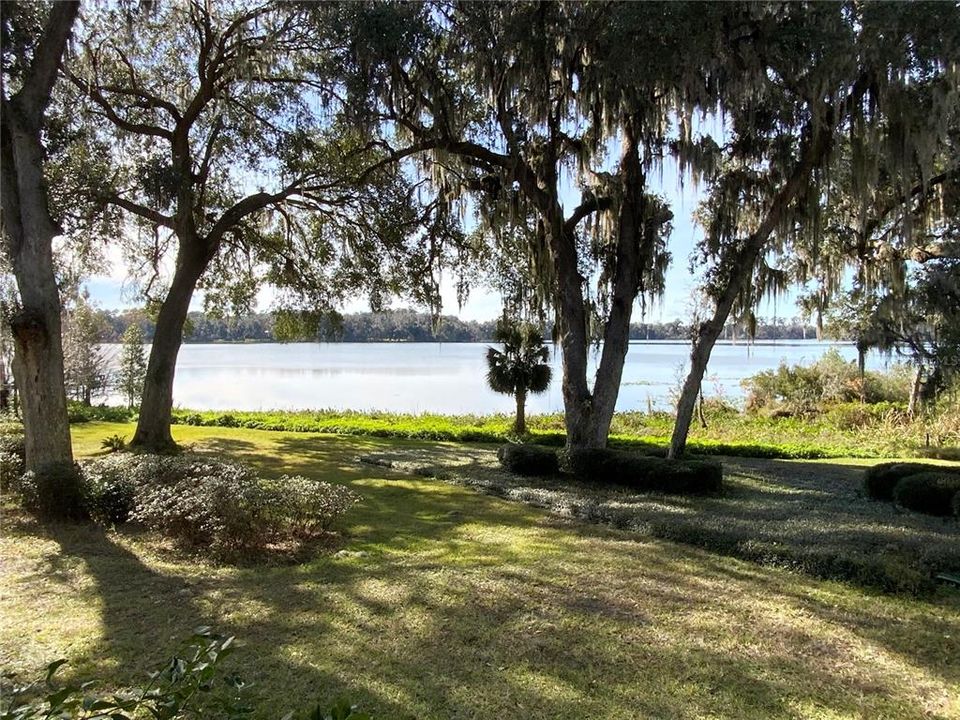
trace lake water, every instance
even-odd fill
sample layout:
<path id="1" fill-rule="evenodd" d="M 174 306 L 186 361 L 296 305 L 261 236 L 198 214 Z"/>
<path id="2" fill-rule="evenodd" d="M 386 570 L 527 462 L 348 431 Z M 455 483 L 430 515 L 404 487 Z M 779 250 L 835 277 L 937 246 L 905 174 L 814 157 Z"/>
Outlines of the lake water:
<path id="1" fill-rule="evenodd" d="M 485 344 L 462 343 L 293 343 L 289 344 L 186 344 L 180 350 L 174 389 L 175 406 L 194 409 L 250 410 L 323 408 L 447 414 L 513 412 L 513 399 L 490 390 L 486 385 Z M 705 396 L 722 395 L 734 402 L 743 398 L 741 379 L 781 363 L 812 363 L 834 346 L 849 360 L 857 356 L 852 345 L 806 341 L 781 341 L 752 344 L 721 344 L 715 348 L 704 384 Z M 629 346 L 617 410 L 667 409 L 672 391 L 679 384 L 689 351 L 688 343 L 665 341 L 637 341 Z M 560 349 L 552 353 L 554 376 L 549 391 L 528 401 L 529 413 L 562 412 Z M 884 367 L 885 359 L 873 354 L 868 357 L 868 368 Z M 110 355 L 117 356 L 118 346 L 108 346 Z"/>

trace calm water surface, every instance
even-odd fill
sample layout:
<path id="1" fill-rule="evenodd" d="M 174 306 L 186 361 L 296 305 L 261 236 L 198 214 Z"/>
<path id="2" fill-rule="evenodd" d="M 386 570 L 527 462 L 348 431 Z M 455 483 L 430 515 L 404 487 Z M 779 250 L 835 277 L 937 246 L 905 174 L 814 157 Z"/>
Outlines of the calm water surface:
<path id="1" fill-rule="evenodd" d="M 391 343 L 295 343 L 287 344 L 186 344 L 180 350 L 174 389 L 175 405 L 193 409 L 229 409 L 248 410 L 325 408 L 447 414 L 513 412 L 513 399 L 490 391 L 485 382 L 485 344 Z M 707 397 L 721 394 L 734 402 L 744 397 L 739 381 L 762 370 L 774 368 L 781 362 L 810 364 L 834 346 L 848 359 L 856 358 L 856 350 L 850 345 L 801 340 L 752 344 L 725 344 L 715 347 L 703 388 Z M 617 410 L 664 409 L 670 404 L 671 391 L 679 385 L 689 351 L 687 343 L 663 341 L 638 341 L 629 346 Z M 560 353 L 552 353 L 554 378 L 548 393 L 530 398 L 527 409 L 535 413 L 562 411 Z M 868 368 L 882 368 L 886 361 L 880 356 L 868 356 Z"/>

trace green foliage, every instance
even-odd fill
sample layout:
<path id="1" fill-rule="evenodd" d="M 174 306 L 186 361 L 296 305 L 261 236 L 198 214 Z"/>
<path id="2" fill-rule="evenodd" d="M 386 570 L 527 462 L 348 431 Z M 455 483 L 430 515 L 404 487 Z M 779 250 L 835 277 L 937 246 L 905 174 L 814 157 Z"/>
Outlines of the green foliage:
<path id="1" fill-rule="evenodd" d="M 103 439 L 101 443 L 101 448 L 108 452 L 121 452 L 127 450 L 127 445 L 125 437 L 119 434 L 113 434 Z"/>
<path id="2" fill-rule="evenodd" d="M 124 333 L 117 377 L 118 388 L 127 402 L 127 407 L 131 409 L 138 405 L 143 392 L 143 388 L 147 369 L 143 332 L 139 324 L 131 324 Z"/>
<path id="3" fill-rule="evenodd" d="M 23 426 L 17 423 L 0 423 L 0 491 L 5 491 L 15 486 L 25 470 L 25 446 L 23 430 Z"/>
<path id="4" fill-rule="evenodd" d="M 500 447 L 497 453 L 498 459 L 505 469 L 515 474 L 524 476 L 533 475 L 555 475 L 559 470 L 559 463 L 557 451 L 533 445 L 508 444 Z"/>
<path id="5" fill-rule="evenodd" d="M 360 712 L 356 706 L 350 704 L 349 700 L 343 699 L 328 708 L 318 705 L 310 712 L 303 716 L 303 720 L 370 720 L 370 716 L 366 713 Z M 283 720 L 289 720 L 298 716 L 291 715 L 285 716 Z"/>
<path id="6" fill-rule="evenodd" d="M 104 394 L 108 387 L 109 373 L 109 361 L 100 346 L 100 339 L 104 329 L 102 319 L 85 295 L 80 294 L 63 310 L 63 343 L 64 377 L 67 396 L 89 406 L 93 397 Z"/>
<path id="7" fill-rule="evenodd" d="M 953 514 L 953 499 L 960 491 L 960 473 L 931 471 L 911 474 L 901 479 L 893 489 L 893 501 L 906 508 L 931 515 L 948 516 Z"/>
<path id="8" fill-rule="evenodd" d="M 856 363 L 845 361 L 837 350 L 831 349 L 812 365 L 787 366 L 784 362 L 775 370 L 763 371 L 741 382 L 748 393 L 747 406 L 748 411 L 766 410 L 772 412 L 781 411 L 798 414 L 811 414 L 829 406 L 863 399 L 867 404 L 880 403 L 904 402 L 908 401 L 912 380 L 908 367 L 899 366 L 889 373 L 866 372 L 862 381 Z"/>
<path id="9" fill-rule="evenodd" d="M 114 406 L 100 405 L 88 406 L 78 402 L 68 402 L 68 419 L 71 424 L 99 421 L 104 422 L 126 422 L 137 419 L 137 409 L 124 406 Z"/>
<path id="10" fill-rule="evenodd" d="M 914 474 L 936 472 L 955 472 L 960 474 L 960 469 L 952 469 L 927 463 L 895 463 L 883 463 L 868 468 L 864 475 L 863 487 L 866 495 L 874 500 L 892 500 L 894 496 L 894 489 L 900 480 Z"/>
<path id="11" fill-rule="evenodd" d="M 84 503 L 88 513 L 93 521 L 101 525 L 112 526 L 127 522 L 136 505 L 137 488 L 154 480 L 152 463 L 139 457 L 124 455 L 113 455 L 108 457 L 83 461 L 82 466 Z"/>
<path id="12" fill-rule="evenodd" d="M 344 487 L 296 476 L 286 476 L 271 480 L 262 479 L 249 466 L 192 455 L 166 456 L 125 454 L 86 461 L 83 466 L 85 501 L 92 518 L 105 524 L 116 524 L 131 520 L 141 523 L 190 547 L 209 549 L 214 555 L 225 557 L 261 553 L 272 543 L 309 540 L 328 530 L 334 521 L 360 499 Z"/>
<path id="13" fill-rule="evenodd" d="M 674 460 L 609 449 L 582 449 L 566 452 L 565 464 L 574 474 L 585 481 L 593 483 L 611 483 L 625 486 L 635 490 L 673 494 L 716 493 L 722 489 L 723 479 L 722 467 L 719 463 L 704 460 L 682 459 Z"/>
<path id="14" fill-rule="evenodd" d="M 16 488 L 26 509 L 43 519 L 82 519 L 87 515 L 84 506 L 81 469 L 75 462 L 56 461 L 41 465 L 36 471 L 29 471 L 23 474 L 18 481 Z"/>
<path id="15" fill-rule="evenodd" d="M 503 344 L 503 351 L 489 346 L 486 356 L 488 369 L 487 376 L 488 385 L 496 392 L 515 396 L 517 406 L 513 432 L 518 435 L 524 435 L 527 430 L 525 415 L 525 404 L 528 393 L 539 394 L 549 389 L 552 371 L 549 363 L 549 350 L 544 344 L 544 339 L 540 329 L 529 323 L 516 322 L 503 318 L 497 325 L 494 335 L 495 341 Z"/>
<path id="16" fill-rule="evenodd" d="M 198 628 L 185 647 L 159 669 L 149 674 L 149 680 L 139 687 L 117 692 L 97 692 L 90 682 L 56 684 L 57 674 L 68 661 L 61 659 L 49 664 L 42 679 L 28 684 L 11 683 L 15 678 L 5 678 L 9 687 L 0 700 L 0 720 L 130 720 L 147 717 L 157 720 L 172 720 L 182 718 L 215 718 L 219 720 L 236 720 L 250 716 L 251 708 L 240 699 L 245 683 L 235 674 L 222 675 L 221 665 L 235 650 L 233 637 L 216 634 L 208 628 Z"/>

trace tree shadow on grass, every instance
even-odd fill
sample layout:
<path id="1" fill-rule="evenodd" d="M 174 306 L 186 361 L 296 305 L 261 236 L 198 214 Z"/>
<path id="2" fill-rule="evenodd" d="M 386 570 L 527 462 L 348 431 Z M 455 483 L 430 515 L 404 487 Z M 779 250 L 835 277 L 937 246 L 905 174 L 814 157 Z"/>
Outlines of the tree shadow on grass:
<path id="1" fill-rule="evenodd" d="M 359 444 L 324 438 L 267 438 L 263 442 L 228 446 L 266 472 L 293 472 L 350 485 L 366 498 L 344 521 L 350 554 L 319 557 L 303 566 L 221 567 L 153 552 L 149 541 L 125 530 L 117 535 L 87 528 L 50 530 L 65 558 L 79 558 L 91 579 L 90 599 L 101 603 L 103 619 L 98 655 L 104 660 L 147 667 L 169 654 L 169 636 L 187 634 L 195 624 L 209 624 L 239 636 L 240 650 L 232 660 L 261 697 L 260 708 L 272 716 L 345 693 L 379 718 L 579 718 L 592 715 L 612 718 L 697 717 L 790 718 L 815 715 L 945 717 L 960 697 L 935 678 L 956 678 L 940 661 L 960 649 L 952 613 L 958 605 L 910 605 L 727 559 L 701 550 L 563 518 L 459 487 L 352 462 Z M 484 468 L 484 457 L 463 458 L 455 448 L 439 448 L 450 465 Z M 888 631 L 898 617 L 903 629 Z"/>

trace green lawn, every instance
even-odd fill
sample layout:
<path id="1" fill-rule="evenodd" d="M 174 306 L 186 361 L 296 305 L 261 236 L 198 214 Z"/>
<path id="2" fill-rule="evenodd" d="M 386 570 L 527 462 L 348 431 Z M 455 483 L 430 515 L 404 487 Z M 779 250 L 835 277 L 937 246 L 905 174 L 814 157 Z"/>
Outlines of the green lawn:
<path id="1" fill-rule="evenodd" d="M 344 548 L 301 566 L 217 567 L 174 551 L 148 535 L 71 526 L 40 527 L 13 511 L 5 511 L 0 549 L 0 665 L 26 670 L 65 655 L 78 675 L 128 678 L 166 658 L 175 642 L 197 625 L 209 624 L 237 635 L 243 648 L 231 661 L 250 680 L 262 714 L 274 717 L 316 699 L 346 694 L 378 718 L 960 718 L 960 594 L 945 589 L 923 601 L 879 594 L 727 557 L 685 545 L 558 517 L 543 510 L 478 493 L 468 488 L 356 462 L 357 455 L 431 447 L 417 442 L 178 426 L 177 441 L 242 457 L 268 473 L 297 473 L 348 484 L 365 498 L 343 522 Z M 100 438 L 132 427 L 91 422 L 73 428 L 79 455 L 98 452 Z"/>

